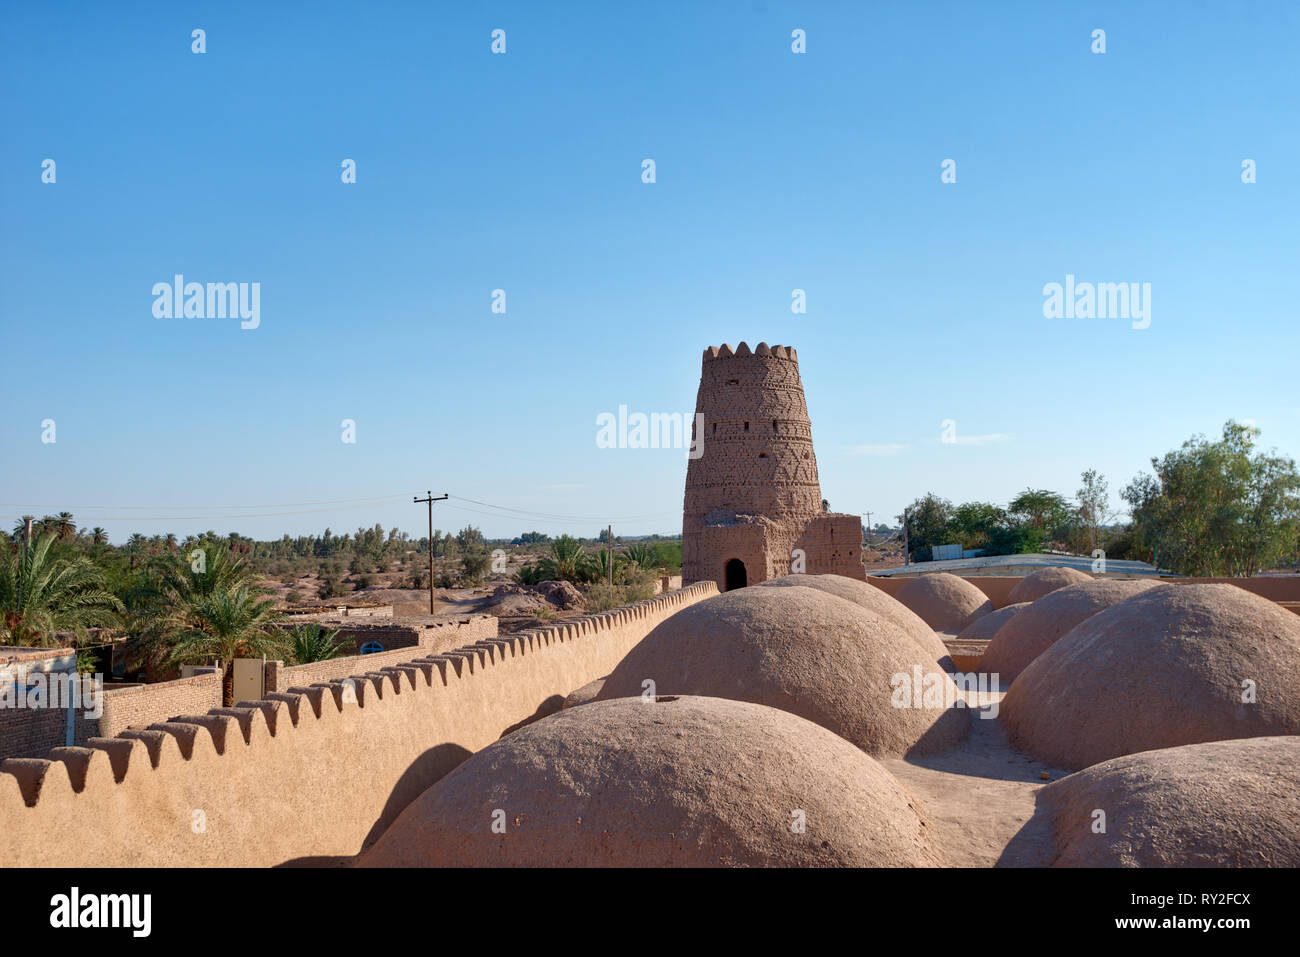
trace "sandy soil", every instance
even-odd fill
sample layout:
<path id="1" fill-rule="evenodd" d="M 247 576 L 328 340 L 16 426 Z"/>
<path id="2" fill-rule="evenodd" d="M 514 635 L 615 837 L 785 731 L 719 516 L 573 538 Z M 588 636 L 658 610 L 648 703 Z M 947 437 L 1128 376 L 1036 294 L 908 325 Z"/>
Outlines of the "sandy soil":
<path id="1" fill-rule="evenodd" d="M 915 758 L 887 758 L 881 762 L 921 802 L 952 865 L 962 867 L 1018 866 L 1049 866 L 1054 852 L 1050 832 L 1041 817 L 1035 817 L 1037 791 L 1069 773 L 1026 757 L 1010 745 L 999 721 L 975 716 L 969 738 L 959 746 L 939 754 Z"/>

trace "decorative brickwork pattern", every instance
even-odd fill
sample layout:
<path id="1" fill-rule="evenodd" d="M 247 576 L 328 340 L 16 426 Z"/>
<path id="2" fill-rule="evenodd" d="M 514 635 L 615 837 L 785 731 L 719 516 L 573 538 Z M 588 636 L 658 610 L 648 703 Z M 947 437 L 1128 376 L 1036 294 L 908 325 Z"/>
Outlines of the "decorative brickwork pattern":
<path id="1" fill-rule="evenodd" d="M 824 513 L 809 419 L 795 349 L 762 343 L 752 352 L 743 341 L 733 353 L 728 345 L 705 350 L 696 407 L 696 428 L 704 428 L 703 436 L 695 436 L 702 454 L 688 462 L 683 521 L 683 578 L 686 583 L 710 580 L 727 589 L 730 562 L 734 584 L 752 584 L 791 573 L 793 549 L 804 550 L 806 573 L 837 573 L 864 580 L 866 574 L 861 562 L 861 522 L 857 516 Z M 743 582 L 734 579 L 743 565 Z"/>

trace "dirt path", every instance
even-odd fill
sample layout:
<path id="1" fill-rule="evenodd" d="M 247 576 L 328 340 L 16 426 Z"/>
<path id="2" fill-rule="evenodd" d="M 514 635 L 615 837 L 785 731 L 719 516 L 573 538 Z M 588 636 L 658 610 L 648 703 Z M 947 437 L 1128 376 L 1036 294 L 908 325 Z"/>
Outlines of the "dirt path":
<path id="1" fill-rule="evenodd" d="M 885 758 L 881 762 L 922 804 L 936 832 L 936 841 L 944 850 L 954 867 L 1014 866 L 1019 867 L 1048 866 L 1053 855 L 1053 841 L 1044 821 L 1035 815 L 1035 794 L 1049 782 L 1040 776 L 1045 772 L 1055 781 L 1069 773 L 1029 758 L 1010 746 L 998 720 L 980 718 L 976 713 L 967 742 L 944 753 L 916 758 Z"/>

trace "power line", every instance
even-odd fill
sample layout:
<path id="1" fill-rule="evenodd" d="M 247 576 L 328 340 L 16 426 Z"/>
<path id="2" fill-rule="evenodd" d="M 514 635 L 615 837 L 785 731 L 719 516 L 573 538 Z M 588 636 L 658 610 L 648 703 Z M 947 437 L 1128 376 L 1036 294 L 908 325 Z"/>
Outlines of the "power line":
<path id="1" fill-rule="evenodd" d="M 521 520 L 534 520 L 540 523 L 554 523 L 561 520 L 525 516 L 505 515 L 498 513 L 469 508 L 462 506 L 448 504 L 443 507 L 464 513 L 502 519 L 517 518 Z M 655 516 L 646 516 L 644 520 L 652 520 L 668 516 L 676 516 L 680 521 L 680 512 L 662 512 Z M 568 519 L 574 522 L 591 521 L 591 519 Z"/>
<path id="2" fill-rule="evenodd" d="M 660 517 L 670 513 L 665 512 L 626 516 L 584 516 L 562 515 L 524 510 L 503 506 L 498 506 L 459 496 L 453 495 L 453 499 L 503 511 L 510 512 L 530 517 L 567 521 L 622 521 L 637 520 Z"/>
<path id="3" fill-rule="evenodd" d="M 61 503 L 57 505 L 26 503 L 0 503 L 1 508 L 23 508 L 44 509 L 53 508 L 76 509 L 111 509 L 131 511 L 162 510 L 175 508 L 199 510 L 212 510 L 258 508 L 294 508 L 304 506 L 329 505 L 353 503 L 385 504 L 389 499 L 395 503 L 405 497 L 404 495 L 389 495 L 360 498 L 293 503 L 274 503 L 231 505 L 186 505 L 142 506 L 112 505 L 68 505 Z"/>
<path id="4" fill-rule="evenodd" d="M 78 522 L 121 521 L 128 522 L 186 521 L 205 521 L 301 515 L 310 514 L 333 513 L 338 511 L 373 508 L 377 505 L 398 504 L 385 502 L 327 508 L 255 513 L 213 513 L 197 515 L 159 516 L 134 515 L 126 516 L 74 516 Z"/>
<path id="5" fill-rule="evenodd" d="M 29 508 L 38 510 L 56 508 L 68 510 L 97 509 L 128 511 L 162 510 L 172 508 L 201 510 L 210 509 L 269 508 L 288 509 L 280 511 L 239 513 L 212 511 L 208 514 L 178 515 L 162 515 L 74 516 L 78 522 L 120 521 L 124 522 L 189 521 L 225 520 L 317 514 L 398 504 L 405 499 L 404 495 L 271 505 L 177 506 L 71 505 L 47 505 L 0 503 L 0 508 Z M 498 518 L 517 517 L 541 521 L 579 522 L 598 521 L 637 521 L 658 519 L 678 513 L 669 511 L 625 516 L 578 516 L 519 509 L 453 495 L 449 498 L 495 510 L 485 511 L 450 504 L 445 507 L 464 512 Z M 299 505 L 330 505 L 334 507 L 300 509 L 292 507 Z"/>

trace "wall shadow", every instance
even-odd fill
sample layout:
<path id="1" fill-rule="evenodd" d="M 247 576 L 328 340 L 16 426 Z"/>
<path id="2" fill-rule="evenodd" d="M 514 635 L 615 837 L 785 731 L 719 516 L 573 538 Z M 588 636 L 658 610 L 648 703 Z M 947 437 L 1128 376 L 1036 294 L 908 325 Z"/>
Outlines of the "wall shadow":
<path id="1" fill-rule="evenodd" d="M 538 707 L 532 715 L 508 727 L 498 737 L 502 738 L 522 728 L 562 709 L 566 697 L 558 694 L 546 698 Z"/>
<path id="2" fill-rule="evenodd" d="M 275 866 L 284 868 L 299 867 L 350 867 L 359 856 L 377 840 L 407 806 L 431 786 L 471 756 L 472 752 L 460 745 L 443 744 L 427 750 L 403 772 L 390 794 L 378 819 L 372 824 L 357 855 L 309 856 L 290 859 Z"/>
<path id="3" fill-rule="evenodd" d="M 1051 867 L 1057 856 L 1056 842 L 1052 824 L 1054 815 L 1050 800 L 1045 800 L 1041 790 L 1036 797 L 1034 812 L 1006 846 L 995 863 L 994 867 Z"/>

